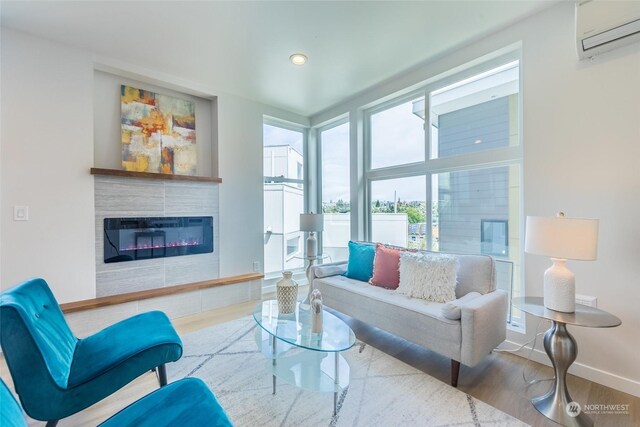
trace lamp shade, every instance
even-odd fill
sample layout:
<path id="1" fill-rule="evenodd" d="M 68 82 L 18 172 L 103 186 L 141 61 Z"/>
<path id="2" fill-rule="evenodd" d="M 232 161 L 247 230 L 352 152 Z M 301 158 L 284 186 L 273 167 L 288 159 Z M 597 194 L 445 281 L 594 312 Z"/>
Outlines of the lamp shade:
<path id="1" fill-rule="evenodd" d="M 300 231 L 311 232 L 316 232 L 323 231 L 323 227 L 324 223 L 323 214 L 304 213 L 300 215 Z"/>
<path id="2" fill-rule="evenodd" d="M 597 256 L 598 226 L 599 221 L 595 219 L 569 218 L 561 216 L 557 217 L 543 217 L 527 216 L 526 221 L 525 252 L 538 255 L 542 255 L 554 258 L 578 260 L 595 260 Z"/>

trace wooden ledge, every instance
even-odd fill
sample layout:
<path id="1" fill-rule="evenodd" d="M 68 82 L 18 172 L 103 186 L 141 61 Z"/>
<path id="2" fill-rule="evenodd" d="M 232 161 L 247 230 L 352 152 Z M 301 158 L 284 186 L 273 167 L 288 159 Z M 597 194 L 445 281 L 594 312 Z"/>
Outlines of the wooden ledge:
<path id="1" fill-rule="evenodd" d="M 166 174 L 145 172 L 140 172 L 120 170 L 97 168 L 91 168 L 89 172 L 93 175 L 117 176 L 122 177 L 137 178 L 161 180 L 187 181 L 192 182 L 198 182 L 221 183 L 222 179 L 218 177 L 210 177 Z"/>
<path id="2" fill-rule="evenodd" d="M 258 273 L 251 273 L 241 275 L 225 277 L 204 281 L 166 287 L 104 297 L 62 304 L 60 306 L 64 313 L 70 313 L 129 302 L 157 297 L 189 292 L 197 290 L 210 288 L 239 283 L 262 279 L 265 275 Z"/>

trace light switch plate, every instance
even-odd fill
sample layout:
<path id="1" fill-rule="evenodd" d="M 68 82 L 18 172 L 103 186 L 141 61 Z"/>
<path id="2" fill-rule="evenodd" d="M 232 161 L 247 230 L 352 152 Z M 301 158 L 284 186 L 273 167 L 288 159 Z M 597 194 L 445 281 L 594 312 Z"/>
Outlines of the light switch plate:
<path id="1" fill-rule="evenodd" d="M 29 212 L 28 211 L 28 206 L 14 206 L 14 220 L 17 221 L 28 221 L 29 217 L 28 216 Z"/>

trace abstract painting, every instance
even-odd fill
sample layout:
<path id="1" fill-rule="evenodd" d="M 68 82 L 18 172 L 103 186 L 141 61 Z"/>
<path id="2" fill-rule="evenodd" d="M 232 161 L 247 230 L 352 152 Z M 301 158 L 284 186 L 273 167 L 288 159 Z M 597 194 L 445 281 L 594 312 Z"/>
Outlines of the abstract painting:
<path id="1" fill-rule="evenodd" d="M 128 86 L 121 85 L 121 123 L 122 165 L 124 170 L 132 171 L 182 175 L 195 175 L 197 163 L 195 115 L 195 103 L 191 101 L 172 97 Z"/>

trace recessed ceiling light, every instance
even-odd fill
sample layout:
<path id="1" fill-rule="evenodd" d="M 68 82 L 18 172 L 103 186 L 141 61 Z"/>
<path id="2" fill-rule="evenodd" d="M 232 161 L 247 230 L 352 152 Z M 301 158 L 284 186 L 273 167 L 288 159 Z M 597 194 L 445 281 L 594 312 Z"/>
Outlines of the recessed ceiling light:
<path id="1" fill-rule="evenodd" d="M 307 61 L 307 56 L 301 53 L 295 53 L 290 56 L 290 61 L 295 65 L 304 65 Z"/>

